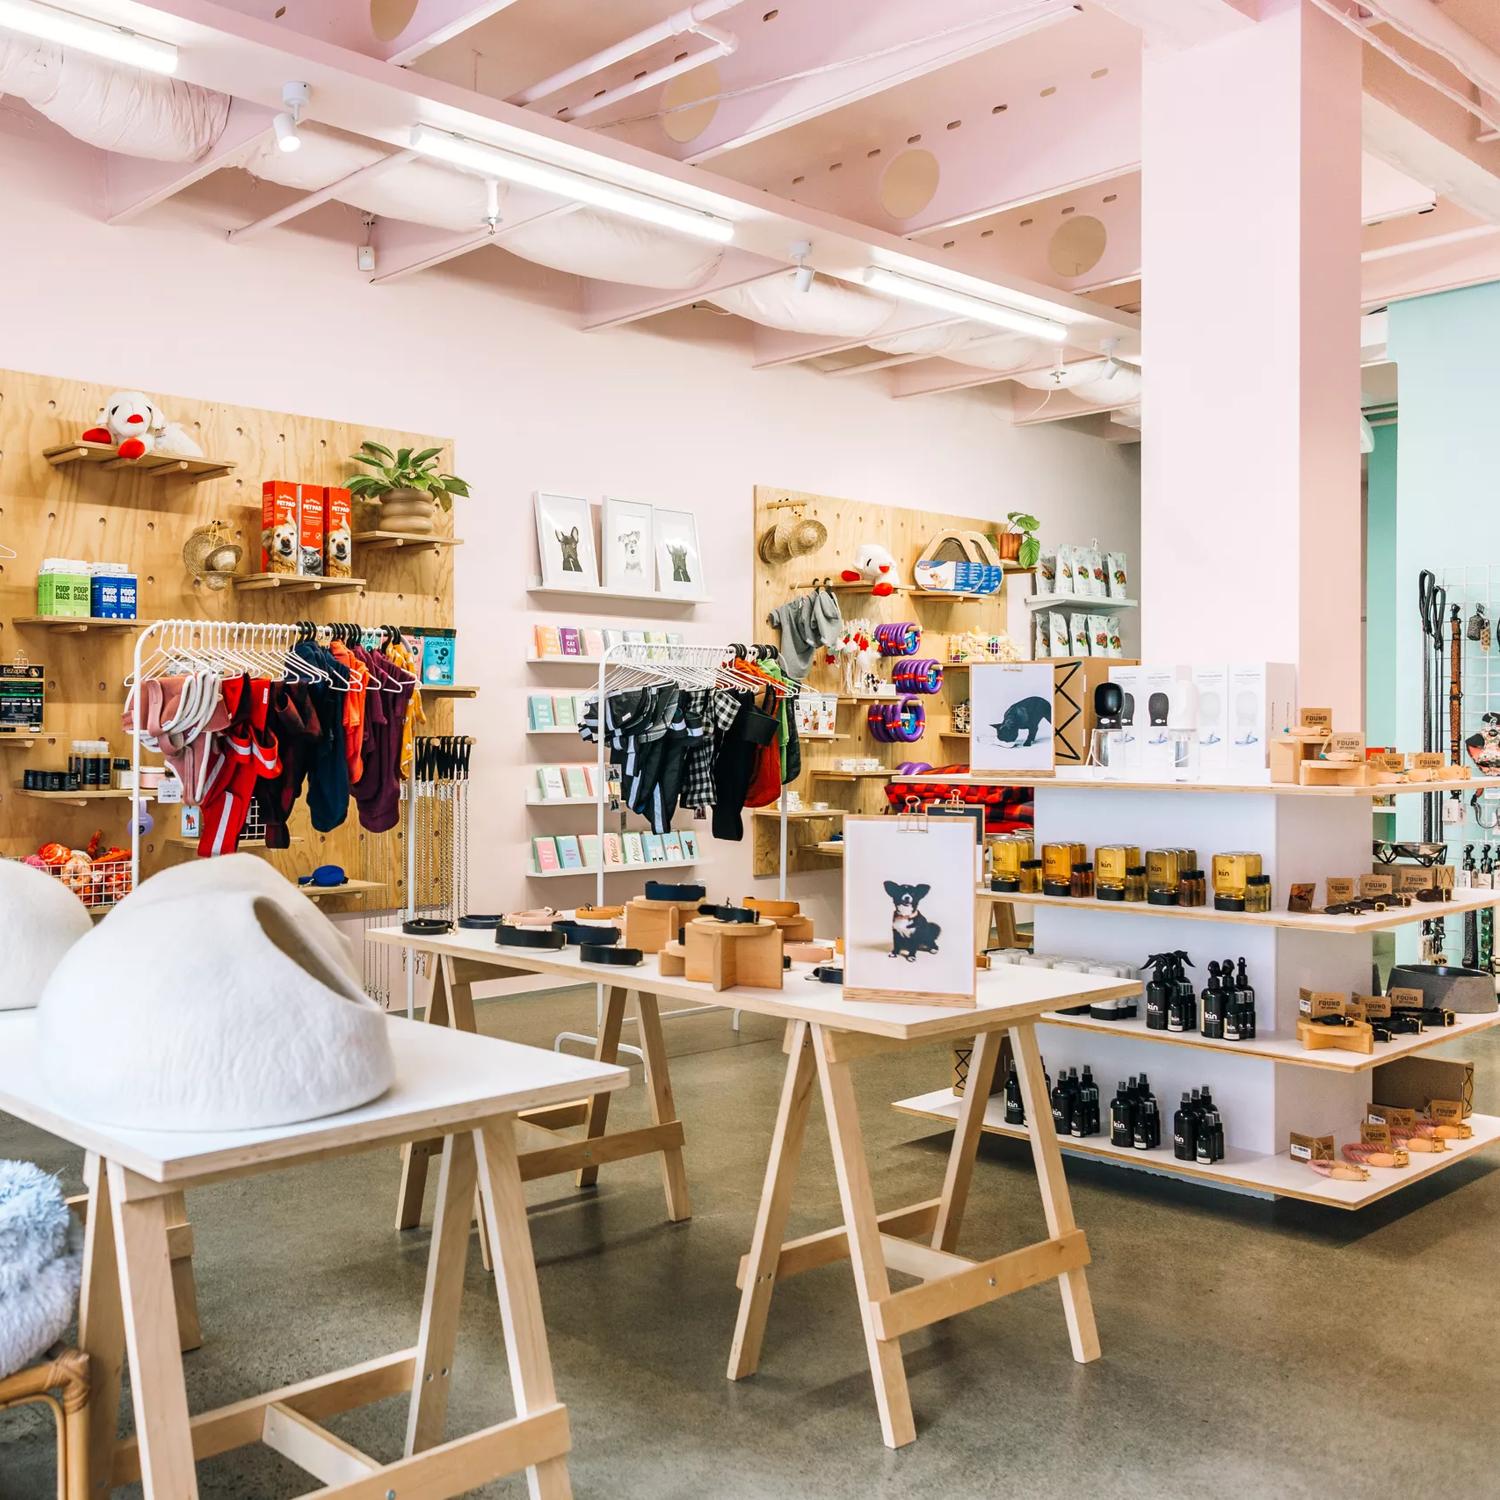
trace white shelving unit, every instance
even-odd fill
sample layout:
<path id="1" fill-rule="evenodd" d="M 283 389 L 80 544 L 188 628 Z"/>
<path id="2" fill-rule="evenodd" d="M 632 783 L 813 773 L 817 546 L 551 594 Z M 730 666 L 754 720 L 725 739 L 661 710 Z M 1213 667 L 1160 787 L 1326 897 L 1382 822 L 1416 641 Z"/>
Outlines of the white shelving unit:
<path id="1" fill-rule="evenodd" d="M 692 607 L 698 604 L 711 602 L 708 596 L 700 595 L 688 597 L 666 594 L 656 591 L 617 590 L 583 585 L 546 585 L 533 575 L 527 593 L 538 596 L 577 599 L 594 599 L 684 607 Z"/>
<path id="2" fill-rule="evenodd" d="M 643 862 L 604 867 L 602 873 L 607 878 L 619 875 L 669 871 L 693 868 L 698 861 L 680 860 L 660 862 Z M 572 869 L 561 869 L 554 871 L 528 871 L 528 878 L 545 880 L 582 877 L 595 878 L 601 873 L 597 865 Z"/>
<path id="3" fill-rule="evenodd" d="M 1295 1037 L 1299 989 L 1370 992 L 1374 938 L 1389 929 L 1500 903 L 1498 891 L 1461 891 L 1452 899 L 1350 917 L 1285 911 L 1290 883 L 1316 880 L 1321 901 L 1328 876 L 1358 876 L 1372 871 L 1372 797 L 1428 792 L 1441 783 L 1341 789 L 1225 782 L 1176 783 L 1117 781 L 1066 775 L 942 778 L 1035 786 L 1035 843 L 1080 840 L 1091 851 L 1104 844 L 1194 848 L 1205 870 L 1217 851 L 1257 850 L 1272 881 L 1274 911 L 1264 915 L 1056 898 L 979 893 L 985 898 L 1030 906 L 1037 952 L 1142 964 L 1150 954 L 1185 949 L 1200 993 L 1210 960 L 1244 959 L 1256 994 L 1257 1036 L 1251 1042 L 1215 1041 L 1196 1033 L 1150 1032 L 1143 1017 L 1116 1023 L 1085 1015 L 1048 1017 L 1038 1030 L 1049 1071 L 1091 1065 L 1106 1106 L 1119 1080 L 1146 1073 L 1161 1110 L 1166 1136 L 1182 1093 L 1207 1084 L 1224 1119 L 1227 1160 L 1209 1167 L 1175 1160 L 1170 1147 L 1149 1153 L 1111 1146 L 1106 1136 L 1063 1142 L 1064 1149 L 1101 1160 L 1180 1175 L 1221 1187 L 1358 1209 L 1500 1139 L 1500 1119 L 1472 1116 L 1473 1138 L 1437 1155 L 1412 1157 L 1407 1169 L 1373 1170 L 1368 1182 L 1332 1182 L 1287 1155 L 1290 1131 L 1356 1142 L 1365 1105 L 1378 1097 L 1374 1071 L 1388 1061 L 1465 1040 L 1500 1023 L 1500 1012 L 1458 1016 L 1455 1025 L 1375 1044 L 1373 1054 L 1303 1050 Z M 896 1109 L 935 1120 L 954 1120 L 959 1100 L 945 1089 L 898 1101 Z M 993 1133 L 1024 1137 L 1025 1129 L 1005 1125 L 998 1096 L 983 1127 Z"/>
<path id="4" fill-rule="evenodd" d="M 1046 609 L 1073 610 L 1096 614 L 1102 614 L 1121 609 L 1133 609 L 1139 607 L 1139 601 L 1132 598 L 1090 598 L 1071 595 L 1033 594 L 1025 598 L 1025 605 L 1030 610 Z"/>

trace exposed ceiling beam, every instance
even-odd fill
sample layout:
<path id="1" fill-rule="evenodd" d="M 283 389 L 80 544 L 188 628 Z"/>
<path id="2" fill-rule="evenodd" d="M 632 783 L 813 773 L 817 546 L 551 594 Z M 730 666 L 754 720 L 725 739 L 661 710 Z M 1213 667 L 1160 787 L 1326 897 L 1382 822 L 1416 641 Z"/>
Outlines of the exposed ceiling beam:
<path id="1" fill-rule="evenodd" d="M 1165 48 L 1185 48 L 1211 42 L 1255 23 L 1259 16 L 1259 0 L 1093 0 L 1102 8 L 1111 12 L 1140 30 L 1146 45 Z"/>
<path id="2" fill-rule="evenodd" d="M 852 337 L 834 337 L 796 333 L 753 325 L 753 369 L 768 369 L 834 355 L 867 346 L 870 336 Z M 880 330 L 877 336 L 887 339 L 915 331 L 945 327 L 963 320 L 914 306 L 902 310 Z"/>
<path id="3" fill-rule="evenodd" d="M 1076 18 L 1076 0 L 886 0 L 881 4 L 840 5 L 827 0 L 779 6 L 772 21 L 743 25 L 730 17 L 741 43 L 734 53 L 717 61 L 715 92 L 738 96 L 720 100 L 708 127 L 689 141 L 675 142 L 655 119 L 631 121 L 640 110 L 624 109 L 621 123 L 604 126 L 614 135 L 688 162 L 702 162 L 1005 43 L 1040 28 Z"/>
<path id="4" fill-rule="evenodd" d="M 785 274 L 788 268 L 781 261 L 730 249 L 710 277 L 690 289 L 651 289 L 600 281 L 587 281 L 584 285 L 582 326 L 587 332 L 616 327 L 691 305 L 714 293 L 771 276 Z"/>
<path id="5" fill-rule="evenodd" d="M 1420 85 L 1380 57 L 1366 53 L 1364 74 L 1365 91 L 1361 113 L 1364 149 L 1481 219 L 1500 223 L 1500 143 L 1483 143 L 1475 140 L 1472 122 L 1464 112 Z"/>
<path id="6" fill-rule="evenodd" d="M 401 220 L 382 218 L 376 222 L 372 236 L 377 255 L 377 266 L 368 283 L 381 287 L 487 247 L 504 248 L 506 236 L 524 225 L 574 212 L 578 205 L 562 204 L 550 196 L 513 187 L 503 198 L 503 218 L 496 226 L 478 225 L 471 231 L 455 232 Z"/>
<path id="7" fill-rule="evenodd" d="M 274 110 L 233 97 L 224 131 L 206 154 L 193 162 L 171 163 L 111 153 L 105 154 L 105 203 L 103 217 L 110 223 L 120 224 L 165 201 L 214 172 L 231 164 L 261 139 L 271 135 Z"/>
<path id="8" fill-rule="evenodd" d="M 1369 7 L 1378 21 L 1383 21 L 1449 63 L 1481 90 L 1493 96 L 1500 93 L 1500 56 L 1461 26 L 1431 0 L 1373 0 Z"/>

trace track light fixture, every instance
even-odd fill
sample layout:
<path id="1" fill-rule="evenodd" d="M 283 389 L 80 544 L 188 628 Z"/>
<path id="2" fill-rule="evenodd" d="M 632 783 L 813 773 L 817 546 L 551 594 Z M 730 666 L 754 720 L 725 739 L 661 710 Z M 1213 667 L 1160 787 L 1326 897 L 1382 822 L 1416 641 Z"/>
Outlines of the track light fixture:
<path id="1" fill-rule="evenodd" d="M 864 272 L 863 282 L 870 290 L 884 293 L 893 297 L 1060 344 L 1067 341 L 1068 331 L 1064 323 L 1033 313 L 1008 307 L 962 292 L 953 290 L 882 268 L 872 267 Z"/>
<path id="2" fill-rule="evenodd" d="M 814 283 L 815 273 L 813 268 L 805 264 L 806 258 L 810 254 L 812 246 L 810 241 L 795 241 L 790 248 L 791 257 L 797 268 L 795 274 L 795 285 L 798 292 L 806 293 L 810 291 Z"/>
<path id="3" fill-rule="evenodd" d="M 177 71 L 178 49 L 171 44 L 141 35 L 124 27 L 82 16 L 33 0 L 0 0 L 0 27 L 148 71 L 169 75 Z"/>
<path id="4" fill-rule="evenodd" d="M 303 82 L 289 82 L 283 85 L 282 99 L 285 109 L 273 118 L 273 127 L 278 148 L 283 152 L 290 153 L 299 150 L 302 144 L 298 129 L 302 116 L 310 97 L 309 86 Z"/>
<path id="5" fill-rule="evenodd" d="M 727 243 L 734 238 L 734 224 L 723 218 L 576 172 L 428 126 L 420 125 L 411 128 L 410 149 L 482 176 L 513 182 L 575 202 L 717 243 Z"/>

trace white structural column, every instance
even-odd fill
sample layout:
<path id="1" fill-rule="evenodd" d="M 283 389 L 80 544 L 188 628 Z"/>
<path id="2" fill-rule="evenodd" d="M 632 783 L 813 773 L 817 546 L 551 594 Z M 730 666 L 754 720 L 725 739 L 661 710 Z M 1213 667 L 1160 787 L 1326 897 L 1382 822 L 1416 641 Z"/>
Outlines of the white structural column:
<path id="1" fill-rule="evenodd" d="M 1143 658 L 1152 662 L 1276 660 L 1299 664 L 1302 702 L 1332 704 L 1338 725 L 1362 723 L 1361 516 L 1358 432 L 1359 395 L 1360 55 L 1358 40 L 1304 0 L 1262 0 L 1260 23 L 1182 51 L 1146 48 L 1143 73 L 1143 367 L 1147 383 L 1142 462 Z"/>

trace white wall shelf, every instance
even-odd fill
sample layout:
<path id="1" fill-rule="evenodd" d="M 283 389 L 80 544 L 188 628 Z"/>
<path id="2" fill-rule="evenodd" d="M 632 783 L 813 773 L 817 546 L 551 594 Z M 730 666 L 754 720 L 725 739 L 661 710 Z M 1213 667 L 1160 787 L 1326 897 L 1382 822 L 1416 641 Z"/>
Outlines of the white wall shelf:
<path id="1" fill-rule="evenodd" d="M 647 873 L 690 868 L 697 864 L 697 860 L 680 860 L 676 861 L 634 863 L 604 867 L 603 873 L 607 877 L 617 875 Z M 528 879 L 551 879 L 585 877 L 594 878 L 599 872 L 597 866 L 561 869 L 555 871 L 528 871 Z"/>
<path id="2" fill-rule="evenodd" d="M 526 731 L 528 737 L 541 737 L 564 736 L 577 740 L 579 736 L 576 727 L 553 727 L 542 729 L 530 729 Z"/>
<path id="3" fill-rule="evenodd" d="M 529 664 L 541 666 L 564 666 L 568 667 L 585 666 L 596 668 L 602 663 L 600 657 L 577 655 L 556 655 L 542 656 L 532 653 L 525 658 Z"/>
<path id="4" fill-rule="evenodd" d="M 1413 1155 L 1407 1168 L 1373 1169 L 1367 1181 L 1337 1181 L 1322 1177 L 1284 1153 L 1264 1154 L 1230 1150 L 1224 1161 L 1211 1165 L 1176 1160 L 1169 1145 L 1147 1152 L 1112 1145 L 1105 1136 L 1078 1139 L 1061 1137 L 1059 1143 L 1065 1153 L 1109 1160 L 1119 1164 L 1350 1210 L 1361 1208 L 1393 1192 L 1451 1166 L 1500 1139 L 1500 1118 L 1475 1114 L 1467 1120 L 1473 1130 L 1472 1139 L 1452 1143 L 1441 1154 Z M 962 1100 L 946 1088 L 899 1101 L 893 1106 L 900 1112 L 950 1124 L 956 1122 Z M 1029 1141 L 1029 1129 L 1005 1124 L 1003 1097 L 996 1095 L 987 1104 L 983 1132 Z M 1358 1125 L 1352 1122 L 1342 1134 L 1342 1140 L 1358 1139 Z"/>
<path id="5" fill-rule="evenodd" d="M 1025 605 L 1029 610 L 1048 609 L 1082 609 L 1087 613 L 1104 613 L 1116 609 L 1131 609 L 1139 607 L 1139 601 L 1131 598 L 1095 597 L 1051 594 L 1033 594 L 1025 598 Z"/>
<path id="6" fill-rule="evenodd" d="M 632 602 L 685 607 L 712 602 L 708 596 L 679 596 L 652 590 L 619 590 L 583 585 L 546 585 L 533 575 L 526 591 L 531 595 Z"/>
<path id="7" fill-rule="evenodd" d="M 544 797 L 540 793 L 530 792 L 526 798 L 527 805 L 533 807 L 598 806 L 600 798 L 590 795 L 583 796 L 569 795 L 558 797 Z"/>

